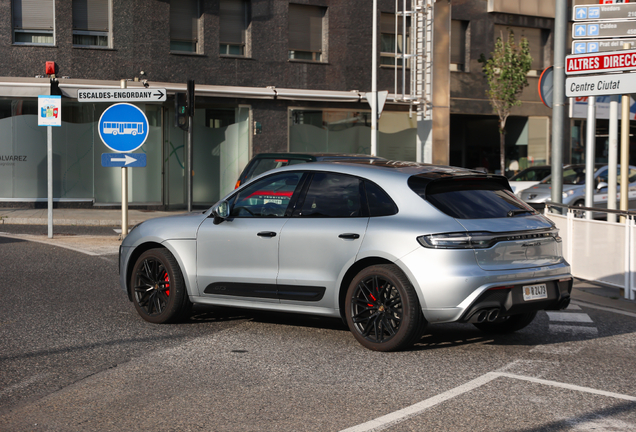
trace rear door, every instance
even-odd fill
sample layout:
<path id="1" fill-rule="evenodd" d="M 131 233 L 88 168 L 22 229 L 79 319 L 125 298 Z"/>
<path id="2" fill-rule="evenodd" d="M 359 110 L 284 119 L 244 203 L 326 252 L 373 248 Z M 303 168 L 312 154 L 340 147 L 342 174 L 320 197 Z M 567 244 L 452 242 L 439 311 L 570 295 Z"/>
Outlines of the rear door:
<path id="1" fill-rule="evenodd" d="M 362 180 L 356 177 L 342 174 L 317 172 L 313 176 L 303 199 L 298 204 L 292 218 L 284 225 L 280 238 L 278 292 L 281 303 L 332 308 L 336 308 L 334 292 L 337 288 L 337 282 L 343 273 L 355 260 L 366 231 L 369 219 Z"/>

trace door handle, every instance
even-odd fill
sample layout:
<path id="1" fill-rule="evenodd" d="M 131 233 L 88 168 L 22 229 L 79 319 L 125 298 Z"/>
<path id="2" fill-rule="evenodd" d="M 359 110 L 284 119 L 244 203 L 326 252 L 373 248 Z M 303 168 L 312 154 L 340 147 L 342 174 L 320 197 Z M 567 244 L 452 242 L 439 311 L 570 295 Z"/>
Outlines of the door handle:
<path id="1" fill-rule="evenodd" d="M 266 237 L 274 237 L 276 236 L 276 232 L 267 231 L 257 232 L 257 236 Z"/>
<path id="2" fill-rule="evenodd" d="M 361 236 L 359 234 L 351 233 L 344 233 L 339 235 L 339 238 L 346 239 L 357 239 Z"/>

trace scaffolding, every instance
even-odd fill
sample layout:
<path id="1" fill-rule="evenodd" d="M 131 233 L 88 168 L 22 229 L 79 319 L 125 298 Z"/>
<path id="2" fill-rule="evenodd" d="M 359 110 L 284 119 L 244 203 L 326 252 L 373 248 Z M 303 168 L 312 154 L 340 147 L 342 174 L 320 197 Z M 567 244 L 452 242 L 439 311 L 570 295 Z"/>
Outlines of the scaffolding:
<path id="1" fill-rule="evenodd" d="M 433 38 L 433 22 L 434 0 L 395 0 L 395 26 L 396 32 L 394 52 L 395 56 L 395 68 L 394 89 L 395 101 L 406 102 L 410 104 L 410 115 L 415 105 L 418 115 L 418 120 L 432 120 L 432 60 Z M 401 28 L 402 48 L 398 42 L 400 34 L 400 19 L 402 23 Z M 409 71 L 409 78 L 407 87 L 407 67 Z M 401 59 L 402 67 L 398 68 Z M 401 79 L 398 74 L 401 68 Z M 401 81 L 401 91 L 398 88 Z M 410 20 L 410 28 L 407 24 Z"/>

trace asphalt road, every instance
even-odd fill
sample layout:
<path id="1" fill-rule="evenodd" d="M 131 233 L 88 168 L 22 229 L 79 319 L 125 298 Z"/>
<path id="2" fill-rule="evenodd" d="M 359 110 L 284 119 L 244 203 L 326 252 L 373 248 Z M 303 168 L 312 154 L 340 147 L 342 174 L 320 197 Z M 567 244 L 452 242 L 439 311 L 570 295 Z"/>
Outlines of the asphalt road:
<path id="1" fill-rule="evenodd" d="M 398 431 L 544 431 L 571 430 L 636 431 L 636 316 L 577 304 L 559 314 L 542 312 L 529 327 L 513 335 L 491 337 L 468 324 L 431 325 L 413 350 L 399 353 L 375 353 L 362 348 L 339 321 L 310 317 L 213 308 L 197 309 L 191 321 L 177 325 L 152 325 L 140 319 L 118 285 L 117 255 L 81 252 L 87 245 L 78 241 L 71 248 L 0 236 L 2 312 L 0 316 L 0 431 L 354 431 L 383 430 Z M 104 243 L 116 243 L 113 232 L 68 232 L 66 238 L 100 234 Z M 2 228 L 15 234 L 34 234 L 35 228 Z"/>

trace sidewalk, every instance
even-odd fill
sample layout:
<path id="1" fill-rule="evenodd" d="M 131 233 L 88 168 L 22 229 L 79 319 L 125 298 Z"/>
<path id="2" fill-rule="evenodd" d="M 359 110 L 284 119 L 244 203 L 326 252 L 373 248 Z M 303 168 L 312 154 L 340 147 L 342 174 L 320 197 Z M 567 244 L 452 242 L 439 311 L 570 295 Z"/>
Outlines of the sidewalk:
<path id="1" fill-rule="evenodd" d="M 100 226 L 104 226 L 121 227 L 122 221 L 122 210 L 113 209 L 79 209 L 64 208 L 60 209 L 53 209 L 53 225 Z M 0 208 L 0 225 L 5 224 L 32 225 L 48 225 L 48 209 L 26 209 Z M 129 209 L 128 214 L 128 224 L 131 226 L 135 225 L 148 219 L 185 213 L 185 210 L 171 211 L 133 210 Z"/>
<path id="2" fill-rule="evenodd" d="M 618 288 L 604 286 L 581 280 L 575 279 L 572 295 L 572 300 L 593 305 L 621 310 L 636 315 L 636 301 L 625 300 L 622 291 Z M 80 226 L 94 226 L 121 227 L 122 217 L 121 210 L 81 209 L 53 209 L 53 225 Z M 0 229 L 5 224 L 34 225 L 48 225 L 48 209 L 26 209 L 0 208 Z M 132 226 L 149 219 L 185 213 L 185 210 L 172 211 L 128 210 L 128 223 Z"/>

